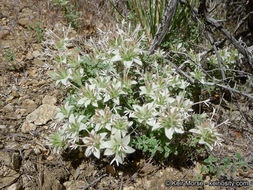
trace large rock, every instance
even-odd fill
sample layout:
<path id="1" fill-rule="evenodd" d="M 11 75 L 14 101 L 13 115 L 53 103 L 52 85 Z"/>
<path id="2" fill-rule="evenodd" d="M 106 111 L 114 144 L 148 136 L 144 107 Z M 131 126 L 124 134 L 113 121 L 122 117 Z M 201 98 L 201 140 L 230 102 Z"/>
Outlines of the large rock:
<path id="1" fill-rule="evenodd" d="M 42 125 L 46 124 L 49 120 L 53 119 L 55 115 L 57 112 L 57 107 L 53 105 L 45 104 L 43 104 L 38 108 L 27 116 L 26 119 L 28 122 L 33 123 L 33 121 L 35 125 Z"/>
<path id="2" fill-rule="evenodd" d="M 3 189 L 5 186 L 9 186 L 8 185 L 13 183 L 19 178 L 20 174 L 19 174 L 14 170 L 8 168 L 4 166 L 0 169 L 1 170 L 1 174 L 5 174 L 4 175 L 0 177 L 0 189 Z"/>

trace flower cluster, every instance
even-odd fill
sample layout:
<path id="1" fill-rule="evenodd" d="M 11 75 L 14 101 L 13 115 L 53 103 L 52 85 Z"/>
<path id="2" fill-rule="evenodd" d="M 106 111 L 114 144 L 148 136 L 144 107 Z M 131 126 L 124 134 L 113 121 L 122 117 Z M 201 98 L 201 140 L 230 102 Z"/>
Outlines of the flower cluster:
<path id="1" fill-rule="evenodd" d="M 154 56 L 147 60 L 152 67 L 147 71 L 144 67 L 143 57 L 146 55 L 145 46 L 142 45 L 145 38 L 137 27 L 132 33 L 130 29 L 126 32 L 119 28 L 117 34 L 105 51 L 97 52 L 94 56 L 77 57 L 74 66 L 67 54 L 60 54 L 59 59 L 61 64 L 65 69 L 60 72 L 56 72 L 55 79 L 58 85 L 60 83 L 66 87 L 74 86 L 76 90 L 71 97 L 74 101 L 67 101 L 65 105 L 55 117 L 65 123 L 60 130 L 60 135 L 65 137 L 60 139 L 59 135 L 53 137 L 52 144 L 56 143 L 63 148 L 67 146 L 74 148 L 79 146 L 86 147 L 85 155 L 89 156 L 93 154 L 96 158 L 100 158 L 102 153 L 107 156 L 114 156 L 111 163 L 122 164 L 127 155 L 132 153 L 136 150 L 130 146 L 132 138 L 135 138 L 132 132 L 134 128 L 140 126 L 144 127 L 143 133 L 150 130 L 155 131 L 159 130 L 160 132 L 165 134 L 168 143 L 172 140 L 175 134 L 182 134 L 186 132 L 184 124 L 188 121 L 193 114 L 191 109 L 193 102 L 186 98 L 186 89 L 189 84 L 169 65 L 165 65 L 159 64 L 157 57 L 162 58 L 166 55 L 161 51 L 157 51 Z M 196 134 L 200 144 L 206 144 L 210 149 L 214 145 L 220 142 L 219 135 L 215 130 L 211 122 L 204 122 L 189 131 Z M 62 43 L 58 48 L 61 51 L 67 51 L 68 46 L 63 44 L 68 42 L 66 35 Z"/>

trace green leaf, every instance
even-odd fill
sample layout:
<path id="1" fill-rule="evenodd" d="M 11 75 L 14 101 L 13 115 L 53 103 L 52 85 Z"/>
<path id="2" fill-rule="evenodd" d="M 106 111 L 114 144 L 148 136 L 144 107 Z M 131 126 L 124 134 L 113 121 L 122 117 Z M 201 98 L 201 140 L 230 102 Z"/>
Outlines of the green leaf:
<path id="1" fill-rule="evenodd" d="M 242 159 L 242 155 L 241 157 L 240 153 L 236 152 L 236 154 L 235 154 L 239 161 L 240 160 Z"/>

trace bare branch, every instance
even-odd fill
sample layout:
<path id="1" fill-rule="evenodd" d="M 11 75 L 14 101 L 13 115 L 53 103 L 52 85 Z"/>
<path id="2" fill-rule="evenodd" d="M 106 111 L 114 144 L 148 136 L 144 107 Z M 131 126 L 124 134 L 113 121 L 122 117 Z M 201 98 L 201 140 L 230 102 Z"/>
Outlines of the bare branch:
<path id="1" fill-rule="evenodd" d="M 228 86 L 222 85 L 222 84 L 207 82 L 203 82 L 195 80 L 188 75 L 183 71 L 176 65 L 168 60 L 165 59 L 165 62 L 171 65 L 175 68 L 176 68 L 177 72 L 181 75 L 185 77 L 191 84 L 199 84 L 211 86 L 214 86 L 228 90 L 236 93 L 247 97 L 251 99 L 253 99 L 253 96 L 250 94 L 245 93 L 235 89 Z"/>
<path id="2" fill-rule="evenodd" d="M 208 23 L 214 26 L 224 34 L 232 43 L 238 50 L 238 51 L 246 57 L 253 71 L 253 61 L 251 53 L 247 50 L 249 49 L 243 47 L 239 41 L 237 41 L 233 35 L 225 29 L 224 29 L 222 25 L 218 23 L 218 21 L 213 18 L 209 15 L 207 15 L 205 16 L 207 23 Z"/>
<path id="3" fill-rule="evenodd" d="M 222 77 L 223 81 L 225 81 L 225 77 L 226 79 L 225 74 L 222 66 L 223 64 L 223 62 L 221 57 L 215 44 L 212 34 L 209 32 L 207 32 L 207 37 L 208 37 L 211 44 L 212 46 L 213 44 L 213 48 L 215 52 L 217 59 L 217 60 L 219 64 L 220 70 Z"/>
<path id="4" fill-rule="evenodd" d="M 178 6 L 178 4 L 179 0 L 169 0 L 163 12 L 162 20 L 161 23 L 160 23 L 154 38 L 151 45 L 149 49 L 149 55 L 151 55 L 154 51 L 154 50 L 160 46 L 164 38 L 169 31 L 171 26 L 171 24 L 176 13 Z"/>

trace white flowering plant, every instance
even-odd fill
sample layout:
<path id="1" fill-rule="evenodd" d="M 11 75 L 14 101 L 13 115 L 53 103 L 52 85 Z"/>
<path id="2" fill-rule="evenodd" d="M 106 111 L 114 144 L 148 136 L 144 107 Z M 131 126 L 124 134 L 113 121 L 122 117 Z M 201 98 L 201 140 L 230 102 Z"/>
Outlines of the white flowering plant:
<path id="1" fill-rule="evenodd" d="M 59 132 L 51 136 L 51 144 L 59 149 L 84 147 L 86 156 L 94 155 L 97 158 L 101 158 L 102 154 L 106 156 L 113 157 L 111 163 L 123 164 L 128 154 L 133 154 L 137 148 L 150 153 L 154 156 L 159 153 L 167 157 L 172 153 L 177 154 L 180 144 L 181 139 L 187 138 L 187 134 L 196 135 L 199 144 L 206 145 L 211 149 L 217 144 L 220 145 L 220 136 L 214 128 L 213 122 L 209 120 L 199 124 L 186 128 L 186 124 L 190 122 L 195 114 L 192 109 L 193 101 L 187 98 L 187 88 L 190 84 L 181 77 L 171 65 L 165 64 L 161 61 L 166 57 L 165 53 L 161 51 L 157 51 L 153 56 L 148 57 L 145 44 L 146 40 L 145 35 L 141 32 L 139 26 L 134 30 L 130 27 L 117 27 L 117 34 L 110 40 L 106 41 L 107 46 L 104 46 L 102 50 L 94 52 L 93 55 L 86 55 L 83 57 L 79 57 L 74 61 L 69 57 L 67 45 L 61 45 L 58 55 L 61 67 L 56 67 L 54 76 L 60 76 L 54 78 L 57 84 L 69 89 L 74 89 L 63 107 L 55 117 L 63 123 L 58 130 Z M 69 39 L 64 41 L 68 43 Z M 60 68 L 64 68 L 62 72 Z"/>

